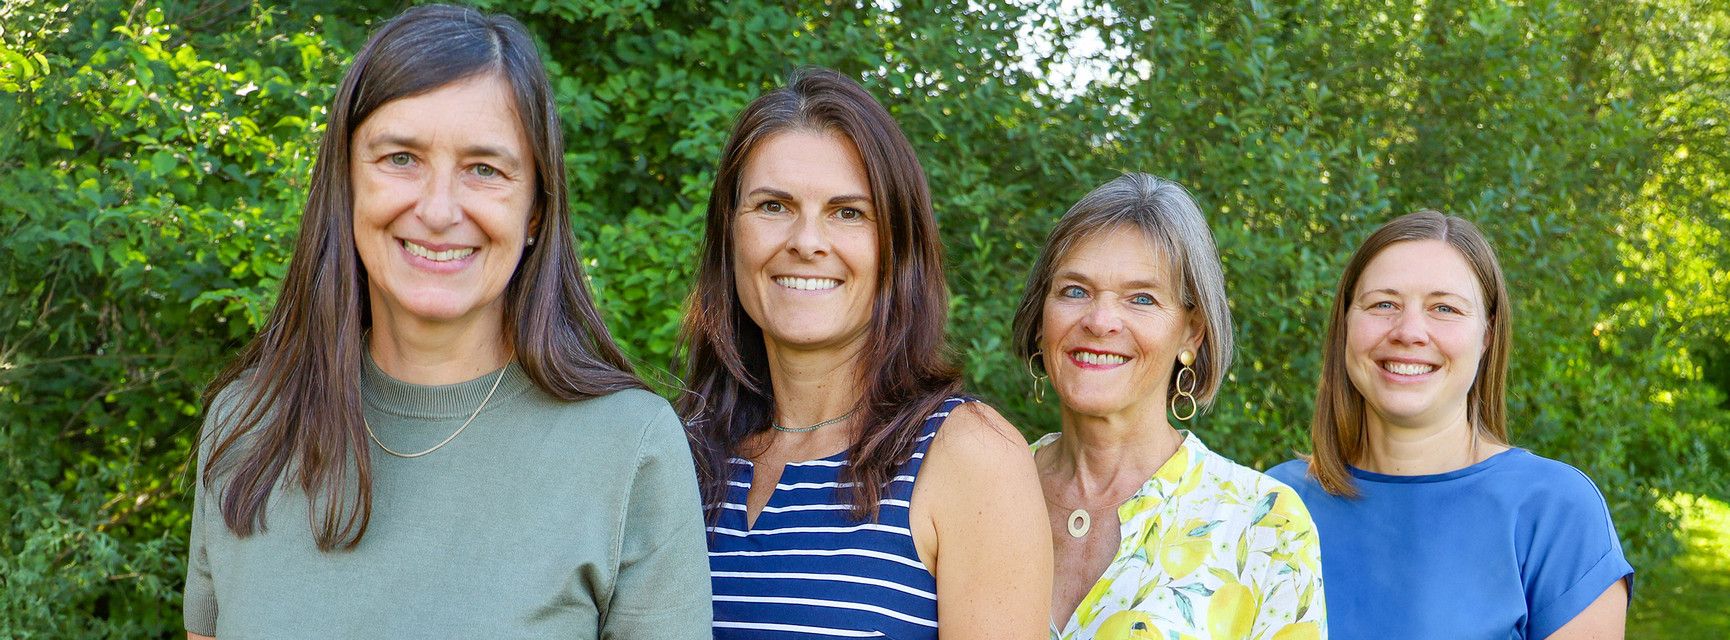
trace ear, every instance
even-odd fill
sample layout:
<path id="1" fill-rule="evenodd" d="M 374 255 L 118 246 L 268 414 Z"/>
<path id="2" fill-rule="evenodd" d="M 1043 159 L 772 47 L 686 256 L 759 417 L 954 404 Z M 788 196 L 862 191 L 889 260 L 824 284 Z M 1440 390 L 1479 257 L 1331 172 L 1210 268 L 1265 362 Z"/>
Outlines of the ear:
<path id="1" fill-rule="evenodd" d="M 1198 362 L 1201 354 L 1200 347 L 1206 335 L 1206 324 L 1201 313 L 1191 309 L 1188 314 L 1188 319 L 1182 341 L 1183 348 L 1195 352 Z"/>

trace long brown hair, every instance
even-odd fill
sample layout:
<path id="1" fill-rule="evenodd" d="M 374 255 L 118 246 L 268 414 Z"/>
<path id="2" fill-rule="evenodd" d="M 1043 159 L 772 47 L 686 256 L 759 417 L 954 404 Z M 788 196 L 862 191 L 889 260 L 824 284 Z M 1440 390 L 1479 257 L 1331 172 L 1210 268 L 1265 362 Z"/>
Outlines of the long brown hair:
<path id="1" fill-rule="evenodd" d="M 236 383 L 238 403 L 207 436 L 214 445 L 203 479 L 212 488 L 216 469 L 226 477 L 219 503 L 225 524 L 239 537 L 265 529 L 265 508 L 275 485 L 287 475 L 308 496 L 312 531 L 320 549 L 351 548 L 364 536 L 371 514 L 370 447 L 364 432 L 359 380 L 370 317 L 367 274 L 358 259 L 352 230 L 351 135 L 379 106 L 482 74 L 497 74 L 511 86 L 519 122 L 531 143 L 538 185 L 530 225 L 536 244 L 525 252 L 504 293 L 504 337 L 528 377 L 543 391 L 562 400 L 577 400 L 643 386 L 611 338 L 586 287 L 569 220 L 561 127 L 547 76 L 531 37 L 515 19 L 452 6 L 432 5 L 412 8 L 377 29 L 349 67 L 331 105 L 294 254 L 275 306 L 265 327 L 204 391 L 205 409 L 210 412 L 219 394 Z"/>
<path id="2" fill-rule="evenodd" d="M 1494 251 L 1476 226 L 1464 219 L 1428 209 L 1396 218 L 1378 228 L 1359 247 L 1348 262 L 1337 289 L 1326 334 L 1322 368 L 1311 432 L 1313 453 L 1309 458 L 1309 471 L 1329 493 L 1352 498 L 1358 494 L 1346 465 L 1359 461 L 1367 447 L 1365 399 L 1347 375 L 1346 324 L 1350 303 L 1361 275 L 1371 261 L 1390 245 L 1406 241 L 1439 240 L 1456 249 L 1472 267 L 1487 306 L 1488 342 L 1468 395 L 1468 417 L 1481 438 L 1497 444 L 1507 444 L 1505 392 L 1508 356 L 1511 344 L 1511 307 L 1505 280 Z"/>
<path id="3" fill-rule="evenodd" d="M 792 74 L 786 86 L 761 95 L 739 114 L 720 161 L 707 210 L 704 243 L 681 334 L 689 389 L 675 403 L 687 422 L 705 505 L 719 505 L 727 492 L 727 458 L 738 456 L 747 439 L 768 429 L 775 409 L 763 333 L 738 302 L 731 245 L 741 173 L 753 150 L 774 134 L 797 130 L 840 133 L 851 141 L 860 154 L 878 216 L 879 282 L 859 371 L 861 395 L 858 418 L 866 430 L 849 447 L 844 476 L 858 484 L 850 491 L 855 518 L 875 518 L 878 498 L 897 465 L 910 457 L 924 418 L 959 387 L 959 372 L 949 361 L 944 334 L 948 300 L 940 245 L 925 175 L 908 140 L 886 110 L 852 80 L 826 69 L 805 69 Z"/>

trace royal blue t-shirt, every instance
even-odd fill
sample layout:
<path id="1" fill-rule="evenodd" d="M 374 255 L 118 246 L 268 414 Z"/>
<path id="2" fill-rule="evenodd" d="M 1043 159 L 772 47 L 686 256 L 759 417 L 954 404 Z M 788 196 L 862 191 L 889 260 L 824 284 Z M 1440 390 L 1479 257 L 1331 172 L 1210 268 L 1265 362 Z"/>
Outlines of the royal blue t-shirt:
<path id="1" fill-rule="evenodd" d="M 1435 475 L 1393 476 L 1349 468 L 1361 496 L 1353 500 L 1328 494 L 1308 473 L 1305 461 L 1293 460 L 1274 467 L 1267 474 L 1293 487 L 1310 511 L 1320 537 L 1330 636 L 1335 640 L 1541 640 L 1564 626 L 1617 581 L 1627 577 L 1631 589 L 1633 569 L 1624 557 L 1603 497 L 1589 478 L 1574 467 L 1515 448 L 1463 469 Z"/>

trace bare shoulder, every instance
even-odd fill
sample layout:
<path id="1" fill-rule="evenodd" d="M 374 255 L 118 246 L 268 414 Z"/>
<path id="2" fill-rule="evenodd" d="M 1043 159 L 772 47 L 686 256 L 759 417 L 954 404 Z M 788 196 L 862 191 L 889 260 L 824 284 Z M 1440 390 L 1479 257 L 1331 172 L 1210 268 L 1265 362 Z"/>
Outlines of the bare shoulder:
<path id="1" fill-rule="evenodd" d="M 999 486 L 1002 479 L 1033 473 L 1032 455 L 1024 438 L 1018 430 L 989 405 L 977 401 L 960 404 L 952 410 L 932 442 L 926 462 L 931 471 L 958 483 L 985 486 Z"/>

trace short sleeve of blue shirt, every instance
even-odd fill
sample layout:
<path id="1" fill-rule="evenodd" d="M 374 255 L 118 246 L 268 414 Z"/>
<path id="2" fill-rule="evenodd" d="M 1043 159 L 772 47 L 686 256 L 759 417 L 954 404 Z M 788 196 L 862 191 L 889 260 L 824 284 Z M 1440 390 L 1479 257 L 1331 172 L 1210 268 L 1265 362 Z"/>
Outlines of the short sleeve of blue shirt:
<path id="1" fill-rule="evenodd" d="M 1395 476 L 1350 469 L 1361 495 L 1352 500 L 1328 494 L 1307 472 L 1307 463 L 1297 459 L 1272 468 L 1267 474 L 1293 487 L 1310 510 L 1321 539 L 1323 578 L 1327 586 L 1330 634 L 1336 640 L 1395 638 L 1449 640 L 1505 639 L 1542 640 L 1564 626 L 1617 581 L 1627 577 L 1631 590 L 1633 569 L 1625 559 L 1602 494 L 1584 474 L 1568 465 L 1515 448 L 1469 467 L 1436 475 Z"/>

